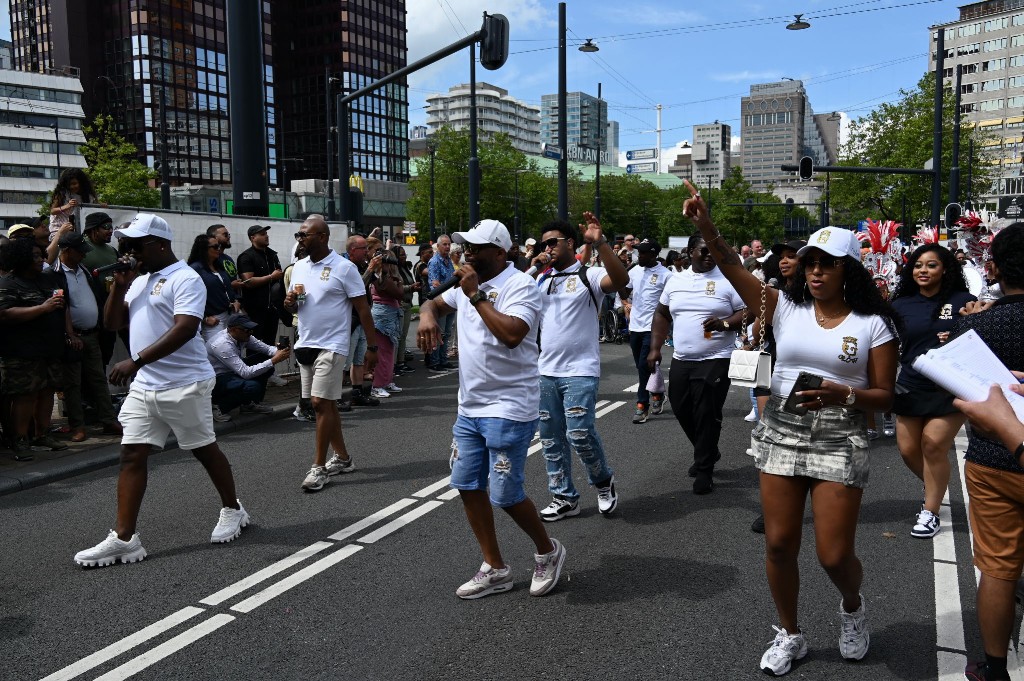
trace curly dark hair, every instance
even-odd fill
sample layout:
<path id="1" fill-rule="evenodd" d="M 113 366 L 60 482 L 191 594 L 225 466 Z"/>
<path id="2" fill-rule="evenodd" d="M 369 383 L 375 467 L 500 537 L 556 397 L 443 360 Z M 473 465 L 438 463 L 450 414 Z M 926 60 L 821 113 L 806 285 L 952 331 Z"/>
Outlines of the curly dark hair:
<path id="1" fill-rule="evenodd" d="M 779 257 L 774 253 L 770 253 L 761 266 L 762 271 L 764 275 L 764 280 L 767 284 L 771 279 L 777 279 L 779 289 L 786 283 L 779 267 Z"/>
<path id="2" fill-rule="evenodd" d="M 1017 289 L 1024 288 L 1024 223 L 1013 223 L 999 232 L 992 241 L 991 252 L 992 259 L 998 269 L 999 278 L 1001 285 Z"/>
<path id="3" fill-rule="evenodd" d="M 877 315 L 882 317 L 891 331 L 898 336 L 902 325 L 899 316 L 889 303 L 883 299 L 875 284 L 869 271 L 862 265 L 860 261 L 849 256 L 839 258 L 843 272 L 843 294 L 845 303 L 856 313 L 864 315 Z M 806 271 L 802 258 L 792 281 L 782 290 L 784 294 L 792 303 L 801 304 L 812 300 L 806 281 Z"/>
<path id="4" fill-rule="evenodd" d="M 187 260 L 187 264 L 191 265 L 198 262 L 201 267 L 207 268 L 207 252 L 209 248 L 209 241 L 214 238 L 203 233 L 196 236 L 194 240 Z M 215 263 L 214 270 L 218 269 Z"/>
<path id="5" fill-rule="evenodd" d="M 943 273 L 939 291 L 935 299 L 938 303 L 933 313 L 933 318 L 937 319 L 941 311 L 942 304 L 947 302 L 952 294 L 956 292 L 967 292 L 968 288 L 963 273 L 962 265 L 957 261 L 954 254 L 946 248 L 936 243 L 930 243 L 921 246 L 911 253 L 902 269 L 895 291 L 890 300 L 895 300 L 901 297 L 908 297 L 918 294 L 920 289 L 914 277 L 914 268 L 918 260 L 927 253 L 935 253 L 943 266 Z"/>
<path id="6" fill-rule="evenodd" d="M 669 250 L 664 258 L 665 265 L 670 266 L 674 265 L 674 261 L 679 255 L 678 251 L 674 250 Z"/>
<path id="7" fill-rule="evenodd" d="M 540 231 L 541 235 L 549 231 L 556 231 L 562 234 L 565 238 L 573 240 L 574 246 L 578 247 L 582 243 L 577 229 L 567 222 L 560 220 L 553 220 L 544 225 Z"/>
<path id="8" fill-rule="evenodd" d="M 93 202 L 96 198 L 91 180 L 83 170 L 78 168 L 67 168 L 61 173 L 54 191 L 54 199 L 55 205 L 58 200 L 66 201 L 71 194 L 70 185 L 71 180 L 76 179 L 79 184 L 79 190 L 78 194 L 82 199 L 83 203 L 88 203 Z"/>
<path id="9" fill-rule="evenodd" d="M 0 252 L 0 266 L 4 271 L 18 274 L 32 268 L 34 264 L 34 250 L 42 250 L 33 239 L 15 239 L 6 242 Z"/>

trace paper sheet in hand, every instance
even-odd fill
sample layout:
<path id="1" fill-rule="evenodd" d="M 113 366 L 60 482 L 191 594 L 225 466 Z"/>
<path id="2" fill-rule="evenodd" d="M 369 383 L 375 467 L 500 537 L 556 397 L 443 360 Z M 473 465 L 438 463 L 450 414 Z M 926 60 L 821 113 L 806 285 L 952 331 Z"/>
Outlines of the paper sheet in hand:
<path id="1" fill-rule="evenodd" d="M 982 401 L 987 399 L 991 385 L 998 384 L 1013 408 L 1018 418 L 1024 421 L 1024 397 L 1010 391 L 1007 386 L 1019 382 L 974 330 L 970 330 L 938 348 L 930 350 L 913 361 L 913 367 L 920 373 L 959 398 L 969 401 Z"/>

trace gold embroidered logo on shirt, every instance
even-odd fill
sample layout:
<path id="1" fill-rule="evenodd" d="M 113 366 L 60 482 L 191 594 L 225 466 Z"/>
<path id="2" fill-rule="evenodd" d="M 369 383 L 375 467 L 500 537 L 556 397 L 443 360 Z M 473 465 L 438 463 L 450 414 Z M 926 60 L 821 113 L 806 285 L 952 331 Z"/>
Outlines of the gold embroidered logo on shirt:
<path id="1" fill-rule="evenodd" d="M 842 338 L 842 354 L 838 355 L 838 358 L 842 361 L 848 363 L 857 363 L 859 359 L 857 356 L 858 350 L 858 341 L 857 337 L 847 336 Z"/>
<path id="2" fill-rule="evenodd" d="M 952 313 L 952 304 L 947 303 L 942 306 L 940 310 L 939 319 L 942 320 L 950 320 L 953 318 Z"/>
<path id="3" fill-rule="evenodd" d="M 162 289 L 167 281 L 166 278 L 161 278 L 155 285 L 150 294 L 156 296 L 161 295 Z"/>
<path id="4" fill-rule="evenodd" d="M 494 290 L 488 292 L 488 300 L 493 304 L 497 299 L 498 295 L 498 291 Z"/>
<path id="5" fill-rule="evenodd" d="M 714 296 L 716 289 L 716 282 L 712 281 L 707 281 L 705 288 L 705 295 L 710 296 Z"/>
<path id="6" fill-rule="evenodd" d="M 649 283 L 652 285 L 656 285 L 658 280 L 658 275 L 656 274 L 652 274 L 650 278 Z"/>
<path id="7" fill-rule="evenodd" d="M 331 267 L 324 267 L 320 275 L 320 280 L 324 281 L 328 281 L 330 276 L 331 271 Z"/>
<path id="8" fill-rule="evenodd" d="M 577 289 L 577 285 L 578 277 L 569 277 L 566 282 L 566 293 L 575 293 Z"/>

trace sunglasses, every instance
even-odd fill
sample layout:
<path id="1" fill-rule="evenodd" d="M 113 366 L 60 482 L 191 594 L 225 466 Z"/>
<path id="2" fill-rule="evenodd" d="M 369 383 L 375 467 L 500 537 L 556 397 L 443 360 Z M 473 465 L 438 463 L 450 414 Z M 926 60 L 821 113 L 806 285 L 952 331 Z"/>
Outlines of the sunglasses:
<path id="1" fill-rule="evenodd" d="M 317 235 L 318 233 L 309 232 L 305 233 L 297 232 L 293 235 L 296 241 L 302 241 L 307 238 Z"/>
<path id="2" fill-rule="evenodd" d="M 157 242 L 157 239 L 150 239 L 148 240 L 134 240 L 129 243 L 126 247 L 127 252 L 133 252 L 137 253 L 141 251 L 146 245 Z"/>
<path id="3" fill-rule="evenodd" d="M 558 237 L 539 242 L 539 244 L 543 249 L 547 249 L 556 247 L 560 241 L 564 241 L 568 238 L 562 237 Z"/>
<path id="4" fill-rule="evenodd" d="M 464 252 L 467 254 L 474 255 L 478 253 L 482 250 L 488 248 L 496 248 L 495 244 L 475 244 L 467 243 L 463 245 Z"/>
<path id="5" fill-rule="evenodd" d="M 803 266 L 805 270 L 813 270 L 819 267 L 823 270 L 829 270 L 837 268 L 841 265 L 842 259 L 830 255 L 826 255 L 816 259 L 808 259 L 803 261 Z"/>
<path id="6" fill-rule="evenodd" d="M 693 252 L 701 257 L 706 257 L 711 253 L 708 247 L 704 246 L 702 247 L 693 249 Z"/>

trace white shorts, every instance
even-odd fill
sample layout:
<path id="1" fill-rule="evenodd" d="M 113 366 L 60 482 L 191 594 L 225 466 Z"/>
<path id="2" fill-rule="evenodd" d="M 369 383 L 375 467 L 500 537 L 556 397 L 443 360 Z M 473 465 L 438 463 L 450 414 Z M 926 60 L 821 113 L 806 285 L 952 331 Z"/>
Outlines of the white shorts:
<path id="1" fill-rule="evenodd" d="M 344 368 L 347 356 L 334 353 L 329 350 L 321 350 L 312 365 L 299 364 L 301 384 L 301 397 L 305 399 L 312 397 L 333 400 L 337 400 L 342 397 L 343 391 Z"/>
<path id="2" fill-rule="evenodd" d="M 173 430 L 180 448 L 191 450 L 208 445 L 216 441 L 212 411 L 211 397 L 216 381 L 215 377 L 195 383 L 165 390 L 145 390 L 132 385 L 119 413 L 118 419 L 123 428 L 122 445 L 147 444 L 160 448 L 164 447 L 168 434 Z"/>

